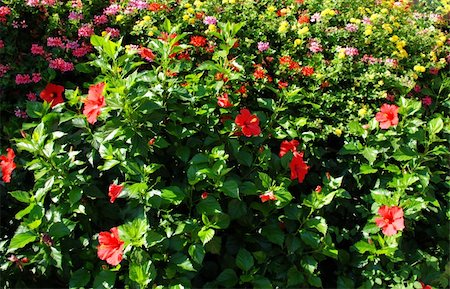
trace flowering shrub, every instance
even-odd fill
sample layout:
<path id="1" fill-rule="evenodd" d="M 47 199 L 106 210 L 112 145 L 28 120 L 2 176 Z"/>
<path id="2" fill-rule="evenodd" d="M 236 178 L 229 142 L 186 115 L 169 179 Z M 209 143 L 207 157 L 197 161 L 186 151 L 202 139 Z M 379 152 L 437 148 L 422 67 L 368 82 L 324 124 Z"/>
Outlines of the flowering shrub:
<path id="1" fill-rule="evenodd" d="M 448 2 L 434 2 L 422 7 L 408 1 L 321 1 L 317 0 L 273 1 L 114 1 L 33 1 L 3 3 L 0 7 L 0 30 L 9 36 L 0 41 L 2 95 L 9 95 L 1 106 L 4 129 L 1 160 L 2 176 L 2 287 L 194 288 L 444 288 L 449 286 L 448 245 L 449 131 L 450 82 L 449 75 Z"/>

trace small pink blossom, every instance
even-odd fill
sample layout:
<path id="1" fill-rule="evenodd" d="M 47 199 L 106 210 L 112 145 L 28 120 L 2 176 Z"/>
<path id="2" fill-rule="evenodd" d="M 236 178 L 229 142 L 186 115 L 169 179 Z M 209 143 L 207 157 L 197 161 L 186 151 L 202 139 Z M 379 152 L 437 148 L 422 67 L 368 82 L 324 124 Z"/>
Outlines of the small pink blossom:
<path id="1" fill-rule="evenodd" d="M 32 80 L 34 83 L 38 83 L 42 78 L 41 79 L 41 74 L 39 73 L 33 73 L 32 76 Z"/>
<path id="2" fill-rule="evenodd" d="M 422 100 L 422 104 L 425 106 L 430 106 L 432 103 L 432 99 L 431 97 L 427 95 L 428 96 L 423 97 Z"/>
<path id="3" fill-rule="evenodd" d="M 74 70 L 74 66 L 73 63 L 69 62 L 67 62 L 61 58 L 56 58 L 58 59 L 53 59 L 49 61 L 49 67 L 56 70 L 60 70 L 61 72 L 65 72 Z"/>
<path id="4" fill-rule="evenodd" d="M 350 56 L 355 56 L 359 55 L 359 52 L 357 48 L 351 47 L 346 47 L 345 50 L 345 55 Z"/>
<path id="5" fill-rule="evenodd" d="M 356 24 L 350 23 L 346 25 L 345 28 L 348 32 L 356 32 L 358 30 L 358 26 Z"/>
<path id="6" fill-rule="evenodd" d="M 96 25 L 100 25 L 108 23 L 108 17 L 106 15 L 102 14 L 103 15 L 95 15 L 94 18 L 94 24 Z"/>
<path id="7" fill-rule="evenodd" d="M 364 17 L 362 21 L 363 24 L 367 25 L 371 25 L 372 23 L 370 19 L 371 18 L 369 18 L 365 16 Z"/>
<path id="8" fill-rule="evenodd" d="M 31 49 L 31 53 L 34 55 L 43 55 L 45 52 L 43 46 L 41 46 L 37 44 L 32 44 Z"/>
<path id="9" fill-rule="evenodd" d="M 310 22 L 314 23 L 315 22 L 319 22 L 321 18 L 321 14 L 317 12 L 318 13 L 314 13 L 311 17 Z"/>
<path id="10" fill-rule="evenodd" d="M 213 16 L 206 16 L 203 21 L 204 24 L 209 25 L 213 25 L 217 24 L 217 18 Z"/>
<path id="11" fill-rule="evenodd" d="M 262 52 L 268 50 L 270 46 L 269 42 L 258 42 L 257 45 L 259 51 Z"/>
<path id="12" fill-rule="evenodd" d="M 71 20 L 76 21 L 81 20 L 83 19 L 83 15 L 82 13 L 72 12 L 74 11 L 70 12 L 68 17 L 70 21 Z"/>
<path id="13" fill-rule="evenodd" d="M 311 52 L 316 53 L 323 51 L 323 49 L 320 43 L 315 39 L 310 39 L 308 44 L 308 48 Z"/>
<path id="14" fill-rule="evenodd" d="M 17 74 L 15 78 L 15 80 L 16 84 L 20 85 L 21 84 L 27 84 L 32 82 L 30 75 L 26 74 Z"/>
<path id="15" fill-rule="evenodd" d="M 120 10 L 120 6 L 117 4 L 111 4 L 111 5 L 105 8 L 103 12 L 106 15 L 116 15 Z"/>
<path id="16" fill-rule="evenodd" d="M 421 87 L 420 86 L 416 84 L 414 87 L 414 91 L 417 93 L 419 93 L 421 91 Z"/>
<path id="17" fill-rule="evenodd" d="M 78 30 L 78 36 L 81 37 L 89 37 L 95 33 L 94 30 L 94 29 L 91 24 L 83 24 Z"/>
<path id="18" fill-rule="evenodd" d="M 0 39 L 0 49 L 4 48 L 4 41 Z"/>
<path id="19" fill-rule="evenodd" d="M 48 37 L 47 40 L 47 46 L 50 47 L 56 47 L 65 48 L 65 44 L 64 46 L 62 39 L 59 37 Z"/>
<path id="20" fill-rule="evenodd" d="M 107 27 L 105 30 L 110 36 L 112 38 L 116 38 L 120 37 L 120 30 L 116 28 Z"/>
<path id="21" fill-rule="evenodd" d="M 31 92 L 30 92 L 26 95 L 28 100 L 31 101 L 36 101 L 37 98 L 35 93 Z"/>
<path id="22" fill-rule="evenodd" d="M 11 66 L 7 65 L 0 64 L 0 78 L 4 76 L 7 73 L 10 68 L 10 67 Z"/>

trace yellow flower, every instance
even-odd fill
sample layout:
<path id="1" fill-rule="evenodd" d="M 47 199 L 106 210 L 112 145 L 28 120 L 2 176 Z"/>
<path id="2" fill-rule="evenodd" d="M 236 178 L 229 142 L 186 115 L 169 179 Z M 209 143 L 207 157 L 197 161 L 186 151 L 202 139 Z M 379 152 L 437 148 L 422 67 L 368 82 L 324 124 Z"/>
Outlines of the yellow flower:
<path id="1" fill-rule="evenodd" d="M 302 40 L 297 38 L 297 39 L 294 40 L 294 46 L 298 46 L 302 44 L 303 41 Z"/>
<path id="2" fill-rule="evenodd" d="M 283 33 L 287 32 L 287 30 L 289 25 L 287 21 L 282 21 L 284 22 L 281 22 L 279 27 L 278 29 L 278 33 Z"/>
<path id="3" fill-rule="evenodd" d="M 426 70 L 427 69 L 423 66 L 419 65 L 415 65 L 413 68 L 414 71 L 419 72 L 425 72 Z"/>
<path id="4" fill-rule="evenodd" d="M 214 24 L 210 24 L 208 27 L 208 30 L 212 32 L 215 32 L 216 30 L 216 26 Z"/>
<path id="5" fill-rule="evenodd" d="M 386 23 L 382 25 L 382 28 L 389 34 L 393 32 L 393 30 L 390 25 L 391 24 L 388 24 Z"/>
<path id="6" fill-rule="evenodd" d="M 119 22 L 123 20 L 124 16 L 120 14 L 116 16 L 116 21 Z"/>
<path id="7" fill-rule="evenodd" d="M 187 11 L 188 13 L 192 14 L 196 13 L 195 12 L 194 8 L 190 7 L 192 8 L 188 8 Z"/>
<path id="8" fill-rule="evenodd" d="M 418 79 L 418 75 L 416 73 L 412 73 L 412 78 L 414 79 Z"/>
<path id="9" fill-rule="evenodd" d="M 307 34 L 309 32 L 309 28 L 310 27 L 306 26 L 298 30 L 298 35 L 301 36 Z"/>
<path id="10" fill-rule="evenodd" d="M 151 17 L 147 15 L 148 16 L 144 16 L 143 19 L 145 21 L 150 21 L 151 19 Z"/>
<path id="11" fill-rule="evenodd" d="M 334 131 L 334 134 L 338 136 L 339 138 L 342 134 L 342 130 L 338 128 L 337 127 Z"/>
<path id="12" fill-rule="evenodd" d="M 370 20 L 373 21 L 377 20 L 379 16 L 378 14 L 373 14 L 370 16 Z"/>
<path id="13" fill-rule="evenodd" d="M 107 35 L 107 32 L 106 31 L 102 31 L 101 35 L 103 36 L 103 37 Z"/>
<path id="14" fill-rule="evenodd" d="M 193 6 L 189 3 L 187 3 L 183 6 L 186 8 L 189 8 Z"/>
<path id="15" fill-rule="evenodd" d="M 400 38 L 396 35 L 393 35 L 390 39 L 391 42 L 397 42 L 399 39 Z"/>
<path id="16" fill-rule="evenodd" d="M 194 18 L 190 18 L 188 21 L 189 24 L 195 24 L 196 19 Z"/>
<path id="17" fill-rule="evenodd" d="M 446 65 L 446 61 L 445 58 L 440 58 L 439 61 L 440 64 L 445 65 Z"/>
<path id="18" fill-rule="evenodd" d="M 447 41 L 445 40 L 447 39 L 445 35 L 442 34 L 439 36 L 439 40 L 443 42 Z"/>
<path id="19" fill-rule="evenodd" d="M 196 0 L 195 2 L 194 0 L 194 5 L 198 8 L 200 8 L 204 3 L 200 1 Z"/>
<path id="20" fill-rule="evenodd" d="M 428 54 L 430 55 L 430 59 L 432 62 L 436 62 L 437 61 L 437 57 L 435 52 L 433 51 L 432 51 Z"/>
<path id="21" fill-rule="evenodd" d="M 444 43 L 442 41 L 438 40 L 437 42 L 436 40 L 436 45 L 439 47 L 443 46 Z"/>
<path id="22" fill-rule="evenodd" d="M 151 30 L 150 30 L 147 35 L 149 36 L 153 36 L 154 34 L 155 33 Z"/>
<path id="23" fill-rule="evenodd" d="M 358 116 L 363 117 L 367 114 L 367 110 L 366 106 L 363 106 L 362 108 L 358 110 Z"/>
<path id="24" fill-rule="evenodd" d="M 406 50 L 402 49 L 400 49 L 399 52 L 399 56 L 402 58 L 407 58 L 408 56 L 408 54 Z"/>
<path id="25" fill-rule="evenodd" d="M 184 14 L 182 18 L 184 21 L 188 21 L 190 17 L 189 15 L 185 14 Z"/>
<path id="26" fill-rule="evenodd" d="M 346 55 L 345 56 L 345 52 L 341 51 L 338 53 L 338 58 L 340 59 L 344 59 Z"/>
<path id="27" fill-rule="evenodd" d="M 365 36 L 369 36 L 373 33 L 372 26 L 370 25 L 368 25 L 365 30 L 364 34 Z"/>
<path id="28" fill-rule="evenodd" d="M 383 9 L 382 8 L 380 12 L 384 14 L 387 14 L 388 13 L 388 9 L 384 8 Z"/>
<path id="29" fill-rule="evenodd" d="M 229 0 L 228 2 L 231 4 L 235 4 L 237 2 L 234 0 Z"/>
<path id="30" fill-rule="evenodd" d="M 275 7 L 271 5 L 272 6 L 268 6 L 267 9 L 267 10 L 269 13 L 273 13 L 276 9 L 276 7 Z"/>

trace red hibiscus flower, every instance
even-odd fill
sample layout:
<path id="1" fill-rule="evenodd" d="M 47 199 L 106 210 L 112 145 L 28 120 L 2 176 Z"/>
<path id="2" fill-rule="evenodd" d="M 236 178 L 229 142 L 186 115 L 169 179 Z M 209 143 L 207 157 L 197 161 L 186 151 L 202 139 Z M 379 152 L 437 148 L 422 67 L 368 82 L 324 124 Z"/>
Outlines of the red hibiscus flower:
<path id="1" fill-rule="evenodd" d="M 303 153 L 294 152 L 294 154 L 293 158 L 290 163 L 291 177 L 292 180 L 297 179 L 299 183 L 302 183 L 310 167 L 304 162 L 303 157 Z"/>
<path id="2" fill-rule="evenodd" d="M 258 136 L 261 132 L 261 130 L 259 126 L 259 119 L 256 115 L 252 115 L 248 109 L 240 109 L 240 114 L 236 116 L 235 121 L 236 124 L 241 127 L 242 132 L 246 137 L 250 137 L 253 135 Z"/>
<path id="3" fill-rule="evenodd" d="M 10 148 L 7 148 L 7 154 L 5 155 L 0 156 L 0 164 L 2 172 L 2 179 L 5 183 L 9 183 L 11 179 L 11 175 L 13 170 L 16 168 L 16 164 L 14 162 L 15 155 L 14 151 Z"/>
<path id="4" fill-rule="evenodd" d="M 103 92 L 105 85 L 104 81 L 95 85 L 91 85 L 89 88 L 88 97 L 83 100 L 84 106 L 83 114 L 87 116 L 87 119 L 90 124 L 94 124 L 97 120 L 97 118 L 101 113 L 101 108 L 106 105 L 105 99 L 103 95 Z"/>
<path id="5" fill-rule="evenodd" d="M 263 194 L 259 195 L 259 197 L 263 203 L 270 200 L 277 200 L 276 196 L 274 195 L 272 191 L 269 191 Z"/>
<path id="6" fill-rule="evenodd" d="M 201 198 L 204 199 L 208 198 L 208 194 L 209 196 L 208 192 L 204 191 L 206 192 L 204 192 L 201 194 Z"/>
<path id="7" fill-rule="evenodd" d="M 40 96 L 40 98 L 49 103 L 50 103 L 52 108 L 58 104 L 63 103 L 64 101 L 62 95 L 64 91 L 64 87 L 60 85 L 50 83 L 41 91 Z"/>
<path id="8" fill-rule="evenodd" d="M 191 44 L 194 46 L 198 47 L 202 47 L 205 46 L 207 41 L 205 37 L 201 36 L 191 36 L 190 43 Z"/>
<path id="9" fill-rule="evenodd" d="M 217 97 L 218 102 L 217 102 L 220 107 L 225 108 L 232 107 L 233 105 L 230 101 L 227 93 L 225 93 L 222 95 Z"/>
<path id="10" fill-rule="evenodd" d="M 378 213 L 381 217 L 374 219 L 378 227 L 382 228 L 382 231 L 386 236 L 390 236 L 396 234 L 398 230 L 404 230 L 404 222 L 403 215 L 404 217 L 403 209 L 397 206 L 389 207 L 384 205 L 379 208 Z"/>
<path id="11" fill-rule="evenodd" d="M 380 128 L 383 129 L 387 129 L 392 126 L 396 126 L 397 125 L 399 120 L 398 117 L 398 111 L 399 107 L 395 105 L 383 104 L 380 109 L 380 112 L 377 113 L 375 118 L 380 124 Z"/>
<path id="12" fill-rule="evenodd" d="M 140 47 L 139 50 L 139 55 L 144 59 L 150 62 L 152 62 L 156 56 L 155 55 L 152 51 L 151 49 L 144 47 Z"/>
<path id="13" fill-rule="evenodd" d="M 284 156 L 287 152 L 291 151 L 293 152 L 297 152 L 297 146 L 299 145 L 299 141 L 295 140 L 289 141 L 287 141 L 286 140 L 281 143 L 279 155 L 280 158 Z"/>
<path id="14" fill-rule="evenodd" d="M 123 190 L 123 186 L 121 185 L 112 184 L 109 186 L 108 195 L 110 198 L 110 202 L 113 203 Z"/>
<path id="15" fill-rule="evenodd" d="M 424 284 L 426 283 L 420 282 L 422 286 L 422 289 L 431 289 L 433 288 L 429 285 Z"/>
<path id="16" fill-rule="evenodd" d="M 117 227 L 115 227 L 110 229 L 110 232 L 99 232 L 99 244 L 97 248 L 98 252 L 96 253 L 101 260 L 105 260 L 109 264 L 113 266 L 117 265 L 121 262 L 123 253 L 124 246 L 124 242 L 119 237 L 118 231 Z"/>

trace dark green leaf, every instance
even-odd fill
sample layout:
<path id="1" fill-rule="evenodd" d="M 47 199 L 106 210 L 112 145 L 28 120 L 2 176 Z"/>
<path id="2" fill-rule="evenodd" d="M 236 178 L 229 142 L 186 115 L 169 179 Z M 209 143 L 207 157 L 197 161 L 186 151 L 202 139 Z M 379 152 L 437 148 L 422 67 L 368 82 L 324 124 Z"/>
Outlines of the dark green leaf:
<path id="1" fill-rule="evenodd" d="M 243 248 L 241 248 L 238 252 L 237 256 L 236 257 L 236 264 L 241 270 L 246 271 L 250 270 L 253 267 L 254 263 L 253 257 L 250 252 Z"/>
<path id="2" fill-rule="evenodd" d="M 111 271 L 102 271 L 97 274 L 97 275 L 94 280 L 93 287 L 95 289 L 110 289 L 114 288 L 116 273 Z"/>
<path id="3" fill-rule="evenodd" d="M 229 181 L 224 182 L 223 187 L 222 185 L 221 191 L 226 195 L 233 198 L 239 199 L 239 188 L 237 182 L 233 180 L 229 180 Z"/>
<path id="4" fill-rule="evenodd" d="M 78 288 L 83 287 L 87 285 L 90 279 L 90 275 L 89 271 L 83 268 L 78 270 L 73 273 L 69 282 L 69 288 Z"/>
<path id="5" fill-rule="evenodd" d="M 238 278 L 234 270 L 228 268 L 219 274 L 219 275 L 216 280 L 217 280 L 218 284 L 226 288 L 232 288 L 237 284 L 238 280 Z"/>

